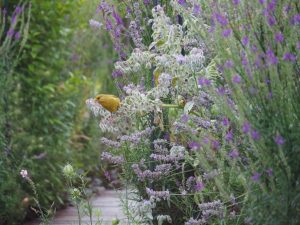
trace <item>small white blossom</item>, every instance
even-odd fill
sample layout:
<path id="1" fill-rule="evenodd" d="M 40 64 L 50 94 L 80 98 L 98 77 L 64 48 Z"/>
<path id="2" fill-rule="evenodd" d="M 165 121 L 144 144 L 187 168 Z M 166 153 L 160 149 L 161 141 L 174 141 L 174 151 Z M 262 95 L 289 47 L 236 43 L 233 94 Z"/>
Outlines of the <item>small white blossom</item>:
<path id="1" fill-rule="evenodd" d="M 26 169 L 22 169 L 20 172 L 20 175 L 24 178 L 28 178 L 28 171 Z"/>

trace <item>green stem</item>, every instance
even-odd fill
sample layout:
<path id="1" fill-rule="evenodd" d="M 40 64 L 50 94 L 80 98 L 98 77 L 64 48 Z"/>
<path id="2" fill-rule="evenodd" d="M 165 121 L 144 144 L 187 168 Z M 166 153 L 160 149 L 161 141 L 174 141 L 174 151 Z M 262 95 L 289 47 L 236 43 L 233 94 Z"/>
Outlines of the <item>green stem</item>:
<path id="1" fill-rule="evenodd" d="M 80 212 L 79 205 L 76 201 L 76 207 L 78 215 L 79 223 L 79 225 L 81 225 L 81 217 Z"/>
<path id="2" fill-rule="evenodd" d="M 161 104 L 162 108 L 182 108 L 182 107 L 176 104 L 162 104 L 162 106 Z"/>

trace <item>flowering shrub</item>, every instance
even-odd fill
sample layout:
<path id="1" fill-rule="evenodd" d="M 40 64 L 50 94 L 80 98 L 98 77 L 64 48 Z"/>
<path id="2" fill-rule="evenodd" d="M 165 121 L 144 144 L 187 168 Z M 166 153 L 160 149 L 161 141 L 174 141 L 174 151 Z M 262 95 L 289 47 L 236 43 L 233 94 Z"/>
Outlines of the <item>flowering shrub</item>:
<path id="1" fill-rule="evenodd" d="M 124 202 L 127 206 L 126 214 L 132 223 L 163 224 L 295 224 L 299 221 L 299 205 L 296 200 L 299 195 L 299 165 L 296 161 L 299 143 L 295 135 L 299 133 L 299 84 L 299 65 L 298 61 L 299 49 L 299 3 L 272 0 L 268 1 L 261 0 L 252 2 L 238 1 L 220 1 L 172 0 L 156 6 L 156 1 L 137 1 L 129 7 L 131 1 L 121 1 L 120 10 L 125 3 L 127 14 L 124 22 L 118 14 L 115 7 L 103 0 L 98 10 L 102 12 L 106 28 L 113 36 L 120 58 L 115 64 L 114 78 L 120 90 L 121 102 L 119 109 L 114 113 L 110 113 L 94 99 L 87 100 L 88 106 L 100 120 L 100 130 L 114 134 L 112 139 L 102 138 L 103 143 L 107 146 L 107 152 L 102 153 L 102 158 L 122 167 L 123 172 L 121 176 L 129 190 Z M 125 51 L 133 47 L 132 51 L 127 57 Z M 119 48 L 122 44 L 127 48 Z"/>

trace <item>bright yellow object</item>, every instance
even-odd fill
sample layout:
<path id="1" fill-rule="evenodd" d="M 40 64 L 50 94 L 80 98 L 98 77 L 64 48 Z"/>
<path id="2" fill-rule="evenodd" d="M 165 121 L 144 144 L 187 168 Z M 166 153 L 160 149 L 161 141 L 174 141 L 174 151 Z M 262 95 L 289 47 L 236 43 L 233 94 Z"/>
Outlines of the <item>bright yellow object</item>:
<path id="1" fill-rule="evenodd" d="M 117 97 L 113 95 L 105 94 L 100 94 L 95 97 L 95 100 L 107 110 L 113 113 L 114 112 L 116 112 L 120 106 L 120 99 Z"/>

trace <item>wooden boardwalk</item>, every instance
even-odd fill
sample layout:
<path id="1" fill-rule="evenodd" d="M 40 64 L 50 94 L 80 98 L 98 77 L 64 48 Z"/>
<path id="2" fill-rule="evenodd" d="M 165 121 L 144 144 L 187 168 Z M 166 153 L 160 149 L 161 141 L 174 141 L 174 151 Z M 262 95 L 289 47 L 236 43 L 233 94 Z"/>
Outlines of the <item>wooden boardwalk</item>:
<path id="1" fill-rule="evenodd" d="M 93 221 L 93 225 L 111 225 L 112 220 L 116 218 L 120 219 L 120 225 L 124 225 L 127 224 L 120 205 L 120 201 L 119 197 L 120 193 L 112 190 L 105 190 L 101 195 L 97 196 L 91 200 L 93 207 L 93 211 L 101 211 L 100 217 L 96 216 L 97 213 L 94 213 Z M 78 220 L 77 211 L 75 207 L 68 207 L 68 208 L 58 211 L 53 219 L 50 224 L 53 225 L 79 225 Z M 82 225 L 91 225 L 89 218 L 85 215 L 82 219 Z M 25 224 L 26 225 L 39 225 L 39 221 L 34 222 Z M 98 223 L 99 219 L 102 220 L 102 223 Z"/>

